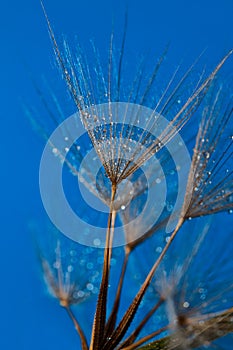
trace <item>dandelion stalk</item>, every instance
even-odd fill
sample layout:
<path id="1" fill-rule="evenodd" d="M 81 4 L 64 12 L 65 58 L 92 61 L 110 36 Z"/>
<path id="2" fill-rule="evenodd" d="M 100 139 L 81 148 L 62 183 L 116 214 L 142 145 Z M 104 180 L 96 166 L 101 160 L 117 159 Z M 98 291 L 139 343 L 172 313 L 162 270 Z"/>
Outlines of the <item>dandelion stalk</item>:
<path id="1" fill-rule="evenodd" d="M 159 335 L 168 329 L 168 326 L 165 326 L 146 336 L 142 338 L 133 344 L 126 347 L 123 347 L 122 350 L 131 350 L 138 349 L 139 346 L 151 339 Z M 163 348 L 162 348 L 162 349 L 166 350 Z"/>
<path id="2" fill-rule="evenodd" d="M 111 313 L 107 322 L 105 329 L 105 338 L 109 338 L 107 337 L 113 332 L 116 322 L 118 311 L 120 303 L 121 296 L 123 284 L 124 279 L 127 266 L 130 253 L 131 253 L 131 250 L 127 247 L 126 246 L 124 259 L 118 285 L 116 294 L 114 304 L 112 308 Z"/>
<path id="3" fill-rule="evenodd" d="M 65 310 L 66 310 L 68 315 L 72 321 L 74 325 L 76 330 L 78 333 L 80 337 L 82 348 L 82 350 L 88 350 L 88 346 L 87 341 L 81 327 L 80 326 L 71 309 L 69 305 L 65 305 L 67 306 L 64 306 Z"/>
<path id="4" fill-rule="evenodd" d="M 104 330 L 106 319 L 107 299 L 109 279 L 110 264 L 111 254 L 112 249 L 111 242 L 113 238 L 115 219 L 114 200 L 116 193 L 116 185 L 112 183 L 112 188 L 110 206 L 106 236 L 106 242 L 104 254 L 104 262 L 103 266 L 102 279 L 99 292 L 96 310 L 92 331 L 91 344 L 90 349 L 92 350 L 101 349 L 101 344 L 104 338 Z"/>
<path id="5" fill-rule="evenodd" d="M 137 327 L 133 332 L 121 345 L 120 349 L 130 348 L 130 346 L 136 339 L 146 324 L 155 312 L 157 311 L 164 301 L 163 297 L 162 299 L 161 297 L 160 299 L 151 309 L 143 319 Z"/>
<path id="6" fill-rule="evenodd" d="M 151 269 L 139 291 L 123 317 L 119 324 L 110 337 L 111 339 L 107 342 L 103 348 L 103 350 L 112 350 L 121 340 L 124 336 L 134 317 L 140 304 L 143 297 L 153 277 L 155 272 L 166 253 L 171 244 L 182 225 L 185 219 L 180 218 L 175 229 L 160 255 Z"/>
<path id="7" fill-rule="evenodd" d="M 189 345 L 192 348 L 197 348 L 211 342 L 232 332 L 233 332 L 233 324 L 232 320 L 233 314 L 233 308 L 229 309 L 219 313 L 215 316 L 207 320 L 202 322 L 198 322 L 192 326 L 192 330 L 193 338 Z M 153 342 L 142 347 L 138 348 L 138 350 L 179 350 L 183 349 L 182 339 L 179 334 L 174 333 L 173 335 L 157 340 Z M 130 350 L 126 348 L 125 350 Z"/>

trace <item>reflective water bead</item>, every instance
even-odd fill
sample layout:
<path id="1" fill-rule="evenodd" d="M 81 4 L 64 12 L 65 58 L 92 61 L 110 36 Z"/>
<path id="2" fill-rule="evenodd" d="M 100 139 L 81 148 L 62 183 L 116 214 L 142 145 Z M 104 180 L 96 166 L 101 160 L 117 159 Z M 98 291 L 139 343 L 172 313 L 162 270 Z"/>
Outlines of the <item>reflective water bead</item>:
<path id="1" fill-rule="evenodd" d="M 59 269 L 61 266 L 60 262 L 59 261 L 55 261 L 57 262 L 54 262 L 53 266 L 55 269 Z"/>
<path id="2" fill-rule="evenodd" d="M 67 268 L 68 273 L 69 272 L 72 272 L 74 269 L 75 268 L 71 265 L 70 264 Z"/>
<path id="3" fill-rule="evenodd" d="M 89 262 L 88 261 L 87 265 L 86 265 L 88 270 L 91 270 L 93 267 L 93 263 Z"/>
<path id="4" fill-rule="evenodd" d="M 96 246 L 100 246 L 101 242 L 100 239 L 96 238 L 93 240 L 93 244 Z"/>
<path id="5" fill-rule="evenodd" d="M 94 287 L 93 284 L 89 283 L 86 285 L 86 286 L 89 291 L 92 291 Z"/>
<path id="6" fill-rule="evenodd" d="M 52 150 L 53 154 L 57 154 L 58 153 L 58 149 L 57 148 L 53 148 Z"/>

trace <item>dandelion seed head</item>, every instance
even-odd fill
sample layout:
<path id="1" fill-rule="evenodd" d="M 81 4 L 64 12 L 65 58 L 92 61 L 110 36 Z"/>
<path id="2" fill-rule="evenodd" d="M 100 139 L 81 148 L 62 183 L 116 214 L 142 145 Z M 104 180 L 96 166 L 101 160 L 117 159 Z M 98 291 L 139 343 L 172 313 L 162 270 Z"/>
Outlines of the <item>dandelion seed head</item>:
<path id="1" fill-rule="evenodd" d="M 213 84 L 212 91 L 207 97 L 208 103 L 207 107 L 203 111 L 202 120 L 200 125 L 193 156 L 191 170 L 194 176 L 190 178 L 187 188 L 187 192 L 191 191 L 192 186 L 193 192 L 190 204 L 185 217 L 196 217 L 210 214 L 226 210 L 231 210 L 233 203 L 228 200 L 229 196 L 233 193 L 233 183 L 232 172 L 228 170 L 230 169 L 233 149 L 228 133 L 228 128 L 232 120 L 232 101 L 228 101 L 222 92 L 222 88 Z"/>

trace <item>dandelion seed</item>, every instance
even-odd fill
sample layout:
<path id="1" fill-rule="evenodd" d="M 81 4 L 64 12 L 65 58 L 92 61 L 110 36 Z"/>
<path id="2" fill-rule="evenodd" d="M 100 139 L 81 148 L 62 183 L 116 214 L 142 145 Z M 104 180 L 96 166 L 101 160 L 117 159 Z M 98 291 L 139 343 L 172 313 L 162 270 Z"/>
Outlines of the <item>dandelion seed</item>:
<path id="1" fill-rule="evenodd" d="M 218 88 L 217 93 L 214 85 L 211 96 L 208 100 L 207 106 L 203 112 L 202 120 L 200 125 L 193 156 L 190 177 L 187 187 L 187 195 L 186 200 L 190 202 L 186 209 L 184 204 L 184 217 L 195 217 L 215 213 L 220 211 L 229 210 L 233 207 L 233 203 L 231 199 L 233 191 L 233 173 L 228 168 L 230 162 L 233 154 L 233 148 L 232 139 L 227 135 L 228 131 L 228 127 L 232 122 L 232 100 L 228 102 L 223 94 L 222 87 Z M 213 159 L 213 153 L 215 158 Z"/>
<path id="2" fill-rule="evenodd" d="M 56 249 L 56 260 L 52 266 L 56 269 L 56 273 L 50 265 L 48 261 L 41 256 L 41 261 L 45 279 L 46 282 L 52 295 L 60 301 L 61 306 L 68 307 L 73 304 L 77 304 L 86 299 L 90 293 L 82 291 L 83 298 L 77 298 L 79 291 L 81 291 L 79 286 L 76 281 L 72 281 L 72 273 L 75 271 L 72 265 L 67 266 L 66 270 L 63 269 L 61 257 L 61 253 L 60 242 L 58 241 Z"/>
<path id="3" fill-rule="evenodd" d="M 233 326 L 229 321 L 232 313 L 232 302 L 233 286 L 228 269 L 231 269 L 231 261 L 227 261 L 221 256 L 222 252 L 221 248 L 213 247 L 210 252 L 209 240 L 211 240 L 210 226 L 206 224 L 195 239 L 189 236 L 188 242 L 181 242 L 178 236 L 174 242 L 173 248 L 168 255 L 168 260 L 164 261 L 166 274 L 159 272 L 156 280 L 156 285 L 161 296 L 164 298 L 167 311 L 169 326 L 172 332 L 168 349 L 179 348 L 180 345 L 182 349 L 192 349 L 207 343 L 212 344 L 213 340 L 226 334 Z M 223 250 L 227 243 L 228 237 L 225 237 L 221 243 Z M 224 256 L 230 256 L 232 247 L 228 247 L 228 252 L 225 252 Z M 200 257 L 207 256 L 203 267 L 203 261 Z M 221 332 L 217 336 L 216 331 L 221 328 Z M 212 262 L 216 260 L 219 261 L 217 265 Z M 173 261 L 177 261 L 175 268 Z M 184 244 L 188 249 L 182 248 Z M 194 244 L 190 243 L 194 239 Z M 225 298 L 226 304 L 223 303 Z M 162 277 L 158 277 L 161 273 Z M 191 278 L 195 275 L 195 279 Z"/>
<path id="4" fill-rule="evenodd" d="M 112 37 L 109 52 L 108 79 L 104 77 L 98 59 L 97 62 L 98 67 L 93 68 L 102 78 L 105 93 L 108 97 L 108 115 L 103 116 L 106 120 L 104 127 L 101 127 L 100 119 L 100 115 L 96 112 L 96 102 L 95 92 L 98 90 L 95 85 L 96 81 L 91 79 L 92 74 L 88 65 L 79 54 L 75 63 L 72 57 L 67 43 L 64 44 L 65 53 L 61 52 L 57 43 L 49 21 L 46 14 L 50 35 L 54 46 L 54 50 L 68 87 L 81 116 L 82 121 L 98 154 L 108 176 L 112 183 L 117 184 L 131 175 L 151 157 L 155 153 L 159 151 L 184 125 L 190 118 L 202 100 L 206 92 L 207 88 L 226 58 L 218 65 L 213 73 L 205 80 L 201 82 L 199 80 L 197 87 L 193 90 L 191 94 L 178 110 L 166 129 L 161 131 L 160 135 L 157 139 L 150 141 L 150 132 L 145 131 L 149 129 L 152 132 L 158 125 L 154 118 L 158 113 L 166 115 L 173 105 L 173 99 L 177 100 L 176 96 L 185 83 L 187 78 L 192 71 L 193 67 L 189 69 L 175 88 L 174 91 L 170 91 L 170 86 L 173 82 L 177 72 L 175 72 L 149 118 L 144 125 L 145 127 L 138 140 L 134 145 L 134 138 L 138 131 L 130 125 L 124 125 L 124 112 L 119 122 L 123 124 L 119 128 L 117 123 L 113 122 L 112 103 L 119 100 L 119 93 L 122 88 L 121 83 L 121 68 L 123 52 L 119 62 L 118 73 L 117 99 L 111 91 L 114 91 L 113 66 L 113 60 Z M 153 73 L 147 84 L 146 89 L 139 104 L 143 104 L 151 88 L 166 54 L 166 50 L 156 65 Z M 79 96 L 88 96 L 85 102 L 80 102 Z M 142 152 L 141 145 L 146 145 L 148 142 L 148 146 Z M 125 141 L 124 135 L 127 129 L 128 137 Z M 101 128 L 96 129 L 97 121 Z M 129 104 L 132 98 L 130 94 L 128 101 Z M 108 80 L 108 90 L 105 82 Z M 124 150 L 125 143 L 128 150 Z M 141 125 L 143 126 L 143 120 L 140 120 Z M 132 114 L 132 121 L 135 117 Z M 180 98 L 177 103 L 180 104 Z M 128 107 L 126 103 L 126 112 Z"/>

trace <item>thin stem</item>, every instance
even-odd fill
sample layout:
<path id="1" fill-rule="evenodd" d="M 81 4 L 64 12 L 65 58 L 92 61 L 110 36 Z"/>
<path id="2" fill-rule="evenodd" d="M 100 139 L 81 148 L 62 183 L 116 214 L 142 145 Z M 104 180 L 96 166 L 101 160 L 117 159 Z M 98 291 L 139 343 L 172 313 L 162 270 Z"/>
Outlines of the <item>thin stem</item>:
<path id="1" fill-rule="evenodd" d="M 162 304 L 164 301 L 163 297 L 162 299 L 161 297 L 159 300 L 154 306 L 146 315 L 135 330 L 133 332 L 122 344 L 120 348 L 120 349 L 124 349 L 126 347 L 130 346 L 135 340 L 138 336 L 141 331 L 145 325 L 151 317 L 158 309 Z"/>
<path id="2" fill-rule="evenodd" d="M 110 334 L 113 332 L 116 322 L 118 312 L 119 308 L 121 295 L 123 284 L 125 274 L 128 262 L 129 257 L 131 250 L 129 249 L 128 248 L 125 252 L 124 262 L 123 263 L 120 277 L 119 281 L 116 295 L 113 307 L 105 328 L 105 338 L 107 338 L 109 334 Z"/>
<path id="3" fill-rule="evenodd" d="M 82 350 L 88 350 L 88 346 L 87 341 L 83 332 L 81 328 L 72 311 L 68 305 L 64 307 L 67 312 L 68 315 L 72 321 L 78 334 L 79 334 L 81 342 Z"/>
<path id="4" fill-rule="evenodd" d="M 113 204 L 116 192 L 116 185 L 112 183 L 112 189 L 110 205 L 110 210 L 109 214 L 108 221 L 106 236 L 106 244 L 104 254 L 104 262 L 102 275 L 102 279 L 99 292 L 96 310 L 95 316 L 93 324 L 91 340 L 90 350 L 96 350 L 101 349 L 101 344 L 104 338 L 104 331 L 106 319 L 107 297 L 108 291 L 109 277 L 110 265 L 111 253 L 112 249 L 111 245 L 114 228 L 115 216 L 115 211 L 113 208 Z"/>
<path id="5" fill-rule="evenodd" d="M 110 336 L 111 340 L 104 345 L 103 350 L 110 350 L 114 349 L 117 344 L 118 344 L 124 336 L 134 317 L 140 304 L 143 297 L 153 277 L 155 272 L 166 253 L 171 244 L 182 225 L 184 221 L 184 217 L 181 217 L 177 224 L 177 225 L 170 238 L 160 255 L 151 269 L 139 291 L 120 322 L 118 326 Z"/>
<path id="6" fill-rule="evenodd" d="M 157 336 L 162 333 L 168 329 L 168 326 L 164 326 L 166 327 L 163 327 L 156 331 L 142 338 L 133 344 L 124 348 L 121 349 L 123 350 L 133 350 L 137 348 L 144 343 L 153 338 Z"/>

